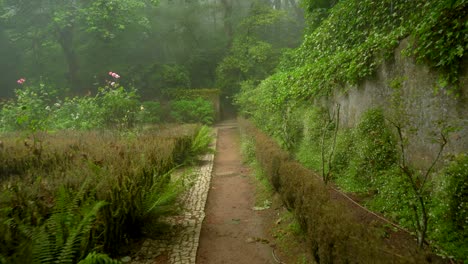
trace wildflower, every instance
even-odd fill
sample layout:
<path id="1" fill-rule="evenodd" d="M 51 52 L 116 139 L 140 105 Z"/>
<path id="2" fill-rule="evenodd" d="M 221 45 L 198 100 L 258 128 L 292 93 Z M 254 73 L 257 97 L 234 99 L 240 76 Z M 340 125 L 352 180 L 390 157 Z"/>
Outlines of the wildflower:
<path id="1" fill-rule="evenodd" d="M 17 80 L 17 83 L 21 85 L 26 81 L 24 78 L 19 78 L 21 79 Z"/>
<path id="2" fill-rule="evenodd" d="M 115 86 L 115 82 L 111 82 L 110 84 L 111 86 Z"/>
<path id="3" fill-rule="evenodd" d="M 109 75 L 116 79 L 120 78 L 120 75 L 116 74 L 118 73 L 113 72 L 109 72 Z"/>
<path id="4" fill-rule="evenodd" d="M 144 111 L 145 109 L 143 105 L 141 105 L 140 108 L 141 111 Z"/>

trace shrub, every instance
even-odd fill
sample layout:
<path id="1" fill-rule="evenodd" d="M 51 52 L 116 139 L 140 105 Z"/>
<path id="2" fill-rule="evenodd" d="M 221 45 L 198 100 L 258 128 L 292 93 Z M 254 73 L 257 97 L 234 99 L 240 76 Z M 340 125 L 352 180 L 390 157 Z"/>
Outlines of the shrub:
<path id="1" fill-rule="evenodd" d="M 392 220 L 396 221 L 406 228 L 414 229 L 413 223 L 414 213 L 412 206 L 416 198 L 414 192 L 410 184 L 406 179 L 401 170 L 398 166 L 393 166 L 393 167 L 381 172 L 376 179 L 374 185 L 376 189 L 376 195 L 369 201 L 368 205 L 372 210 L 383 213 Z"/>
<path id="2" fill-rule="evenodd" d="M 167 64 L 162 67 L 160 75 L 157 78 L 162 88 L 186 88 L 190 87 L 191 83 L 190 79 L 190 75 L 187 69 L 183 66 L 175 64 L 173 65 Z"/>
<path id="3" fill-rule="evenodd" d="M 53 127 L 58 130 L 65 129 L 72 129 L 87 130 L 104 127 L 104 123 L 102 110 L 96 97 L 75 97 L 73 98 L 66 98 L 62 104 L 58 103 L 57 105 L 58 107 L 54 113 L 54 122 Z"/>
<path id="4" fill-rule="evenodd" d="M 48 128 L 50 120 L 49 118 L 52 112 L 51 103 L 55 100 L 56 90 L 42 83 L 37 86 L 27 86 L 21 87 L 15 90 L 16 99 L 5 103 L 2 108 L 0 114 L 0 128 L 4 131 L 24 130 L 33 131 L 40 131 Z"/>
<path id="5" fill-rule="evenodd" d="M 161 120 L 161 116 L 162 112 L 160 103 L 159 102 L 151 101 L 146 101 L 141 103 L 140 110 L 137 115 L 137 119 L 139 123 L 146 124 L 152 124 L 159 123 Z"/>
<path id="6" fill-rule="evenodd" d="M 316 171 L 321 171 L 322 162 L 321 161 L 321 144 L 320 140 L 322 136 L 323 131 L 322 131 L 325 125 L 325 109 L 317 107 L 312 107 L 304 112 L 304 119 L 303 117 L 304 127 L 303 138 L 300 143 L 296 156 L 297 160 L 303 164 L 307 167 Z M 328 132 L 326 135 L 328 139 L 330 136 Z"/>
<path id="7" fill-rule="evenodd" d="M 354 138 L 354 148 L 355 152 L 351 161 L 346 176 L 351 178 L 360 185 L 365 188 L 375 188 L 376 177 L 386 170 L 395 165 L 397 161 L 396 144 L 392 134 L 386 124 L 382 109 L 370 109 L 364 113 L 359 124 L 355 130 Z"/>
<path id="8" fill-rule="evenodd" d="M 276 191 L 278 191 L 287 207 L 292 211 L 303 229 L 307 234 L 310 250 L 318 263 L 392 263 L 402 260 L 394 257 L 381 258 L 382 252 L 390 252 L 389 256 L 394 256 L 391 249 L 387 247 L 377 239 L 370 226 L 362 224 L 360 219 L 353 215 L 336 197 L 336 193 L 330 199 L 330 193 L 318 176 L 298 163 L 291 160 L 287 153 L 282 150 L 276 142 L 258 130 L 249 122 L 241 119 L 240 124 L 241 128 L 253 138 L 255 143 L 257 161 L 269 179 Z M 406 252 L 404 257 L 410 262 L 422 262 L 421 256 L 410 256 L 411 252 Z"/>
<path id="9" fill-rule="evenodd" d="M 138 98 L 135 90 L 131 90 L 127 91 L 121 86 L 114 88 L 110 88 L 106 87 L 99 90 L 98 96 L 98 100 L 102 110 L 101 112 L 103 117 L 104 125 L 114 127 L 128 127 L 133 126 L 135 122 L 136 114 L 138 110 L 139 103 L 137 99 Z"/>
<path id="10" fill-rule="evenodd" d="M 440 186 L 437 190 L 432 204 L 433 210 L 432 219 L 433 225 L 429 236 L 437 241 L 440 245 L 445 255 L 454 256 L 458 259 L 466 259 L 468 255 L 468 155 L 464 154 L 460 154 L 445 168 L 439 176 L 440 180 L 439 182 Z"/>
<path id="11" fill-rule="evenodd" d="M 127 90 L 120 86 L 116 85 L 109 87 L 100 88 L 98 94 L 93 97 L 89 96 L 83 97 L 66 98 L 63 102 L 56 97 L 56 90 L 49 88 L 41 83 L 37 86 L 26 86 L 16 90 L 16 99 L 3 104 L 0 113 L 0 131 L 26 131 L 33 132 L 55 129 L 82 129 L 87 130 L 95 128 L 110 127 L 129 127 L 135 124 L 137 111 L 139 106 L 138 97 L 134 89 Z"/>
<path id="12" fill-rule="evenodd" d="M 178 122 L 183 123 L 200 123 L 210 125 L 214 122 L 214 111 L 213 106 L 210 102 L 206 100 L 201 98 L 190 100 L 179 100 L 171 102 L 171 117 Z"/>

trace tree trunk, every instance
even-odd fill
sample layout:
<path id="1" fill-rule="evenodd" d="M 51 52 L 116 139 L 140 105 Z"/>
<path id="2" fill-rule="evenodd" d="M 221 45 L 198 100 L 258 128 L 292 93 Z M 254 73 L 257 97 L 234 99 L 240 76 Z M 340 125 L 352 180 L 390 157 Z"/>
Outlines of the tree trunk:
<path id="1" fill-rule="evenodd" d="M 59 42 L 64 54 L 65 60 L 67 64 L 68 70 L 67 76 L 67 80 L 71 88 L 76 91 L 79 87 L 79 82 L 78 73 L 79 69 L 78 60 L 75 51 L 73 47 L 73 34 L 72 27 L 67 27 L 59 31 Z"/>

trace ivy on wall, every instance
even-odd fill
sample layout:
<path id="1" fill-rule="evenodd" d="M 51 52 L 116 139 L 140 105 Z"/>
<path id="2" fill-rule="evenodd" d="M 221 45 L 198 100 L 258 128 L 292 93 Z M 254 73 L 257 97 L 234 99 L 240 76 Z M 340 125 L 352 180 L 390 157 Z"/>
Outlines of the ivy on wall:
<path id="1" fill-rule="evenodd" d="M 348 84 L 355 84 L 374 73 L 376 69 L 385 59 L 389 57 L 402 39 L 412 36 L 412 46 L 408 49 L 407 54 L 415 56 L 420 62 L 424 62 L 441 73 L 440 86 L 445 87 L 456 87 L 461 63 L 468 47 L 467 0 L 422 1 L 387 0 L 383 1 L 362 0 L 364 1 L 353 0 L 349 1 L 341 1 L 329 10 L 329 14 L 314 31 L 305 34 L 303 43 L 299 48 L 285 52 L 275 74 L 263 82 L 274 83 L 280 87 L 279 95 L 275 100 L 280 104 L 291 98 L 300 99 L 315 98 L 328 95 L 337 89 L 342 89 Z"/>

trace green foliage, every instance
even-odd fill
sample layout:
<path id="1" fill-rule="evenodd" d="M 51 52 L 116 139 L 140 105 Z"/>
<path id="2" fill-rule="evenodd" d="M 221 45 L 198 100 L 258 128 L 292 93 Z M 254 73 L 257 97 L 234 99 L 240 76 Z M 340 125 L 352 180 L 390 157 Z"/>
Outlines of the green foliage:
<path id="1" fill-rule="evenodd" d="M 468 24 L 466 18 L 468 14 L 468 2 L 464 0 L 442 0 L 444 1 L 427 2 L 423 4 L 421 3 L 419 8 L 423 10 L 419 23 L 417 23 L 413 33 L 416 39 L 412 53 L 421 61 L 427 62 L 430 66 L 440 70 L 444 73 L 439 84 L 443 88 L 449 85 L 458 83 L 462 59 L 466 54 L 468 47 L 468 36 L 467 32 Z"/>
<path id="2" fill-rule="evenodd" d="M 136 113 L 138 111 L 139 103 L 137 99 L 138 97 L 135 90 L 126 91 L 123 87 L 120 86 L 115 88 L 105 87 L 100 89 L 98 95 L 100 107 L 104 125 L 110 127 L 131 127 L 135 121 Z"/>
<path id="3" fill-rule="evenodd" d="M 88 254 L 85 259 L 84 259 L 77 263 L 80 264 L 119 264 L 122 262 L 115 260 L 114 260 L 109 257 L 105 254 L 98 253 L 94 252 L 92 252 Z"/>
<path id="4" fill-rule="evenodd" d="M 164 65 L 161 72 L 161 82 L 162 82 L 161 86 L 165 88 L 189 88 L 190 86 L 190 78 L 187 70 L 182 67 L 178 65 Z"/>
<path id="5" fill-rule="evenodd" d="M 462 232 L 462 235 L 467 236 L 468 234 L 468 230 L 466 230 L 468 218 L 468 183 L 467 179 L 468 157 L 467 155 L 462 154 L 454 160 L 445 170 L 444 173 L 447 179 L 448 183 L 446 189 L 450 190 L 448 198 L 449 202 L 449 216 L 454 225 L 455 228 Z"/>
<path id="6" fill-rule="evenodd" d="M 85 183 L 78 192 L 74 193 L 62 186 L 57 192 L 55 204 L 50 215 L 38 215 L 44 212 L 34 210 L 34 206 L 22 204 L 19 200 L 17 202 L 21 209 L 17 209 L 6 207 L 3 208 L 12 210 L 3 211 L 0 216 L 6 225 L 0 227 L 5 232 L 0 239 L 1 240 L 5 239 L 4 246 L 0 247 L 0 253 L 10 253 L 6 249 L 12 250 L 15 244 L 21 248 L 11 256 L 6 255 L 5 257 L 9 257 L 9 263 L 76 263 L 89 248 L 93 246 L 90 239 L 91 235 L 96 229 L 96 220 L 100 211 L 106 204 L 106 202 L 100 201 L 95 201 L 92 197 L 87 194 L 88 184 Z M 32 216 L 27 214 L 28 206 L 31 211 Z M 3 206 L 7 203 L 6 199 L 2 201 Z M 14 241 L 8 241 L 15 238 L 20 240 Z"/>
<path id="7" fill-rule="evenodd" d="M 238 27 L 227 55 L 223 59 L 216 69 L 216 84 L 221 90 L 224 95 L 232 96 L 239 92 L 242 82 L 251 81 L 257 84 L 261 80 L 271 74 L 279 59 L 280 48 L 284 47 L 286 43 L 282 43 L 282 37 L 287 34 L 284 29 L 283 32 L 281 26 L 290 23 L 286 13 L 275 9 L 261 1 L 253 1 L 247 17 L 242 20 Z"/>
<path id="8" fill-rule="evenodd" d="M 80 97 L 66 98 L 61 105 L 58 101 L 56 105 L 58 107 L 54 113 L 54 127 L 57 129 L 71 129 L 88 130 L 96 128 L 100 128 L 104 126 L 102 115 L 102 110 L 99 104 L 98 98 L 96 97 L 86 96 L 88 97 Z"/>
<path id="9" fill-rule="evenodd" d="M 91 2 L 85 9 L 81 10 L 82 19 L 85 21 L 86 31 L 94 33 L 104 39 L 111 39 L 115 38 L 116 34 L 126 29 L 126 27 L 134 23 L 145 27 L 144 20 L 138 20 L 131 15 L 136 15 L 134 11 L 147 7 L 151 4 L 155 4 L 157 1 L 150 1 L 146 4 L 140 1 L 130 0 L 125 0 L 117 2 L 101 0 Z M 68 22 L 67 21 L 54 20 L 64 23 Z"/>
<path id="10" fill-rule="evenodd" d="M 374 183 L 381 172 L 390 168 L 396 164 L 397 160 L 396 144 L 392 134 L 385 122 L 385 120 L 382 109 L 370 109 L 364 113 L 356 129 L 354 138 L 355 142 L 354 153 L 352 160 L 351 158 L 348 176 L 363 184 L 364 186 L 369 187 L 375 186 Z"/>
<path id="11" fill-rule="evenodd" d="M 384 171 L 381 171 L 377 178 L 375 180 L 373 185 L 376 190 L 376 193 L 372 200 L 369 201 L 368 205 L 370 209 L 383 213 L 392 220 L 411 230 L 415 229 L 413 206 L 415 205 L 416 198 L 411 186 L 398 166 L 394 166 Z"/>
<path id="12" fill-rule="evenodd" d="M 235 97 L 235 104 L 240 107 L 241 114 L 248 117 L 252 118 L 255 123 L 265 131 L 272 135 L 279 141 L 281 145 L 290 150 L 294 150 L 301 139 L 302 133 L 302 125 L 301 116 L 303 108 L 301 104 L 281 102 L 281 103 L 276 100 L 280 88 L 278 84 L 273 81 L 266 80 L 260 84 L 257 88 L 254 88 L 254 83 L 251 81 L 242 82 L 242 92 Z M 260 112 L 258 109 L 262 109 Z"/>
<path id="13" fill-rule="evenodd" d="M 373 1 L 340 1 L 330 10 L 330 14 L 316 29 L 305 36 L 303 44 L 284 58 L 276 78 L 270 77 L 281 84 L 282 90 L 276 101 L 282 101 L 289 97 L 298 98 L 318 97 L 329 94 L 332 90 L 340 88 L 344 83 L 354 84 L 365 77 L 370 76 L 386 55 L 391 53 L 400 40 L 408 32 L 404 26 L 405 23 L 409 23 L 414 3 L 406 1 L 381 1 L 377 3 Z"/>
<path id="14" fill-rule="evenodd" d="M 143 195 L 141 206 L 139 210 L 140 215 L 138 216 L 140 223 L 150 223 L 150 225 L 158 222 L 161 217 L 173 214 L 179 209 L 176 203 L 179 196 L 185 189 L 184 182 L 186 181 L 185 176 L 173 180 L 171 176 L 174 170 L 172 170 L 162 175 L 153 174 L 153 185 L 148 188 Z M 145 228 L 151 230 L 151 226 Z"/>
<path id="15" fill-rule="evenodd" d="M 275 65 L 275 60 L 272 60 L 273 54 L 272 44 L 250 37 L 240 37 L 235 40 L 228 56 L 225 57 L 216 70 L 217 78 L 217 85 L 225 94 L 230 95 L 236 94 L 239 90 L 239 81 L 252 80 L 260 80 L 268 76 L 271 72 Z"/>
<path id="16" fill-rule="evenodd" d="M 376 108 L 363 113 L 357 127 L 349 129 L 340 129 L 337 135 L 335 153 L 332 159 L 333 172 L 331 176 L 336 184 L 343 190 L 360 194 L 366 197 L 366 203 L 371 209 L 382 213 L 420 236 L 425 231 L 423 213 L 428 215 L 427 234 L 437 246 L 440 253 L 446 256 L 455 256 L 459 259 L 464 259 L 466 254 L 464 229 L 466 217 L 465 212 L 466 159 L 464 155 L 459 157 L 439 176 L 433 177 L 431 167 L 421 171 L 401 162 L 398 142 L 390 128 L 382 109 Z M 316 171 L 322 171 L 322 162 L 320 140 L 323 136 L 328 145 L 333 139 L 334 127 L 326 125 L 330 117 L 325 108 L 309 107 L 305 110 L 299 107 L 294 109 L 295 114 L 302 124 L 303 133 L 298 138 L 300 143 L 295 155 L 296 159 L 306 166 Z M 276 136 L 287 122 L 274 119 L 281 112 L 276 109 L 267 115 L 280 124 L 270 125 L 263 111 L 255 111 L 255 107 L 248 106 L 242 108 L 253 112 L 248 112 L 257 125 L 280 142 Z M 403 122 L 410 127 L 404 129 L 413 129 L 397 100 L 392 100 L 392 106 L 399 117 L 391 111 L 392 122 Z M 258 89 L 239 95 L 239 102 L 247 103 L 256 101 L 250 97 L 268 82 L 264 82 Z M 400 96 L 398 87 L 401 80 L 397 79 L 392 84 L 395 89 L 396 97 Z M 404 141 L 404 148 L 410 142 Z M 425 176 L 428 169 L 431 176 Z M 275 175 L 274 170 L 268 174 Z M 264 91 L 268 97 L 268 91 Z M 266 162 L 263 166 L 269 166 Z"/>
<path id="17" fill-rule="evenodd" d="M 308 245 L 316 261 L 321 263 L 350 262 L 363 263 L 374 262 L 381 254 L 377 248 L 385 247 L 368 231 L 369 227 L 357 223 L 355 217 L 348 214 L 349 210 L 329 197 L 329 191 L 317 175 L 311 171 L 306 169 L 300 164 L 291 160 L 288 154 L 272 139 L 257 129 L 250 123 L 244 121 L 240 123 L 244 130 L 254 139 L 256 160 L 265 173 L 274 188 L 280 195 L 288 209 L 294 214 L 308 241 Z M 389 258 L 382 261 L 391 263 L 394 259 Z"/>
<path id="18" fill-rule="evenodd" d="M 349 89 L 375 73 L 375 69 L 391 56 L 402 39 L 407 38 L 411 44 L 409 51 L 419 60 L 443 73 L 441 86 L 455 86 L 466 49 L 466 1 L 449 0 L 420 2 L 399 0 L 395 1 L 350 0 L 346 1 L 303 1 L 307 14 L 309 28 L 300 47 L 284 53 L 275 73 L 262 81 L 244 82 L 236 99 L 242 114 L 251 118 L 257 126 L 277 140 L 284 148 L 288 148 L 284 142 L 299 142 L 295 157 L 308 167 L 320 171 L 322 164 L 320 138 L 326 143 L 332 142 L 334 126 L 329 122 L 330 113 L 313 108 L 324 103 L 339 90 Z M 374 209 L 382 212 L 417 233 L 420 241 L 424 240 L 427 224 L 427 214 L 432 215 L 435 209 L 426 207 L 433 202 L 434 195 L 433 174 L 452 128 L 440 122 L 441 129 L 434 131 L 439 136 L 434 144 L 439 143 L 440 150 L 430 167 L 417 169 L 410 166 L 406 148 L 411 144 L 411 137 L 422 133 L 407 112 L 408 102 L 401 90 L 405 77 L 392 80 L 390 87 L 394 88 L 389 110 L 384 113 L 382 109 L 372 109 L 363 114 L 359 124 L 354 128 L 338 131 L 335 152 L 332 158 L 334 180 L 344 190 L 361 193 L 370 199 L 369 205 Z M 446 241 L 451 240 L 453 246 L 446 246 L 453 256 L 454 248 L 465 240 L 448 234 Z M 434 237 L 434 230 L 440 227 L 439 235 L 449 229 L 437 221 L 429 236 Z M 284 132 L 287 127 L 293 140 L 285 140 Z M 430 215 L 429 227 L 435 219 Z M 445 239 L 436 238 L 436 244 Z M 398 130 L 391 130 L 389 124 Z M 461 259 L 467 258 L 460 253 Z M 300 109 L 305 105 L 306 110 Z"/>
<path id="19" fill-rule="evenodd" d="M 220 91 L 219 89 L 171 89 L 167 95 L 171 98 L 174 99 L 195 99 L 200 97 L 208 100 L 209 99 L 215 97 L 219 97 Z"/>
<path id="20" fill-rule="evenodd" d="M 336 0 L 302 0 L 301 2 L 307 12 L 311 12 L 315 9 L 321 9 L 323 8 L 328 9 L 334 6 L 338 1 Z"/>
<path id="21" fill-rule="evenodd" d="M 160 123 L 161 119 L 162 112 L 160 103 L 159 102 L 151 101 L 146 101 L 141 103 L 140 110 L 137 114 L 137 119 L 138 123 L 147 124 L 153 124 Z"/>
<path id="22" fill-rule="evenodd" d="M 200 123 L 209 125 L 214 122 L 214 112 L 213 105 L 208 101 L 201 98 L 197 98 L 190 100 L 180 100 L 171 102 L 171 117 L 178 122 L 183 123 Z"/>
<path id="23" fill-rule="evenodd" d="M 212 133 L 212 129 L 206 126 L 201 126 L 192 142 L 190 150 L 191 151 L 191 155 L 192 157 L 196 157 L 201 154 L 207 153 L 211 151 L 210 145 L 213 139 Z"/>
<path id="24" fill-rule="evenodd" d="M 51 216 L 42 226 L 35 230 L 32 236 L 32 247 L 33 263 L 74 263 L 80 258 L 81 254 L 88 245 L 86 244 L 91 232 L 94 227 L 95 220 L 101 208 L 107 204 L 103 201 L 97 202 L 90 200 L 84 200 L 86 185 L 84 185 L 81 191 L 72 199 L 64 188 L 60 189 L 58 195 L 55 209 Z"/>
<path id="25" fill-rule="evenodd" d="M 240 127 L 241 141 L 241 151 L 244 164 L 245 163 L 251 165 L 255 163 L 255 143 L 253 138 L 251 134 L 250 136 L 247 131 L 244 131 L 245 127 Z M 256 177 L 258 174 L 260 177 L 260 173 L 256 173 Z"/>
<path id="26" fill-rule="evenodd" d="M 375 188 L 379 185 L 376 182 L 383 172 L 395 165 L 397 157 L 393 136 L 386 124 L 382 110 L 378 109 L 370 109 L 364 113 L 358 126 L 354 129 L 350 129 L 338 130 L 335 148 L 331 163 L 333 169 L 332 176 L 345 190 L 356 192 L 365 192 L 370 188 Z M 322 153 L 321 140 L 323 136 L 325 153 L 329 153 L 334 139 L 334 125 L 325 126 L 330 117 L 325 109 L 316 107 L 306 111 L 304 117 L 304 136 L 296 153 L 297 159 L 307 167 L 317 171 L 322 171 Z"/>
<path id="27" fill-rule="evenodd" d="M 111 127 L 132 127 L 137 121 L 137 114 L 139 106 L 138 97 L 134 89 L 127 90 L 120 86 L 112 88 L 108 87 L 100 88 L 97 96 L 93 96 L 66 98 L 62 101 L 57 96 L 56 90 L 48 88 L 45 84 L 41 83 L 37 86 L 27 86 L 16 89 L 16 100 L 12 100 L 2 105 L 0 112 L 0 131 L 27 131 L 32 133 L 40 131 L 63 129 L 76 129 L 87 130 L 96 128 Z"/>
<path id="28" fill-rule="evenodd" d="M 304 136 L 300 143 L 296 156 L 297 160 L 303 164 L 308 168 L 312 169 L 315 171 L 321 171 L 321 150 L 320 141 L 325 123 L 326 115 L 325 109 L 317 107 L 313 107 L 306 110 L 303 118 L 304 120 Z M 326 133 L 328 139 L 330 138 L 329 133 Z"/>
<path id="29" fill-rule="evenodd" d="M 0 131 L 26 130 L 27 131 L 33 132 L 46 130 L 50 125 L 50 118 L 53 112 L 54 108 L 52 104 L 55 99 L 56 90 L 49 87 L 42 83 L 38 86 L 31 86 L 27 85 L 24 87 L 19 88 L 15 91 L 16 97 L 16 101 L 11 100 L 3 105 L 0 114 Z"/>
<path id="30" fill-rule="evenodd" d="M 433 225 L 430 233 L 430 237 L 438 242 L 444 255 L 453 256 L 458 259 L 464 259 L 468 254 L 468 197 L 468 176 L 467 172 L 468 164 L 468 156 L 464 153 L 454 158 L 451 162 L 442 172 L 438 177 L 440 177 L 439 186 L 436 191 L 434 199 L 432 200 L 433 214 L 431 214 Z"/>
<path id="31" fill-rule="evenodd" d="M 156 221 L 162 216 L 172 213 L 178 208 L 175 202 L 178 195 L 186 186 L 185 177 L 174 179 L 170 173 L 172 168 L 183 163 L 197 153 L 193 153 L 191 146 L 199 128 L 195 126 L 180 126 L 141 132 L 134 138 L 123 137 L 119 134 L 107 132 L 76 132 L 69 131 L 38 135 L 45 146 L 40 156 L 36 155 L 28 140 L 20 141 L 13 134 L 2 137 L 2 145 L 8 149 L 8 153 L 0 149 L 0 231 L 0 259 L 4 259 L 6 263 L 74 263 L 86 257 L 89 252 L 95 251 L 116 254 L 130 238 L 140 235 L 149 219 Z"/>
<path id="32" fill-rule="evenodd" d="M 66 84 L 76 90 L 83 89 L 82 84 L 91 79 L 99 69 L 110 67 L 117 61 L 121 62 L 133 56 L 122 52 L 131 49 L 135 52 L 142 47 L 136 47 L 148 29 L 148 11 L 154 8 L 156 1 L 151 0 L 145 2 L 134 0 L 110 1 L 105 0 L 89 1 L 80 0 L 71 2 L 55 1 L 33 1 L 29 0 L 20 2 L 14 1 L 5 1 L 0 10 L 0 18 L 4 24 L 1 29 L 6 33 L 8 41 L 17 47 L 10 50 L 22 55 L 16 57 L 15 63 L 26 74 L 31 77 L 38 78 L 45 75 L 50 77 L 58 85 Z M 129 29 L 139 33 L 133 34 L 133 38 L 124 38 L 125 34 L 130 34 Z M 38 42 L 42 45 L 33 44 Z M 35 46 L 31 49 L 25 48 Z"/>
<path id="33" fill-rule="evenodd" d="M 311 20 L 310 31 L 306 33 L 302 45 L 298 48 L 283 54 L 276 73 L 262 82 L 275 89 L 275 96 L 267 99 L 270 103 L 281 104 L 292 99 L 299 101 L 303 99 L 320 97 L 330 95 L 333 91 L 355 84 L 374 73 L 375 69 L 388 57 L 403 38 L 413 35 L 416 42 L 414 46 L 414 52 L 420 60 L 425 60 L 432 66 L 446 72 L 445 78 L 442 83 L 451 84 L 457 81 L 460 65 L 466 49 L 465 18 L 466 5 L 465 1 L 431 1 L 424 3 L 403 0 L 393 1 L 351 0 L 353 1 L 340 1 L 325 13 L 311 15 L 320 17 Z M 325 3 L 318 1 L 305 1 L 305 5 L 315 12 L 322 6 L 330 6 L 332 1 Z M 327 17 L 317 25 L 317 19 L 323 16 Z M 256 89 L 263 89 L 261 84 Z"/>

